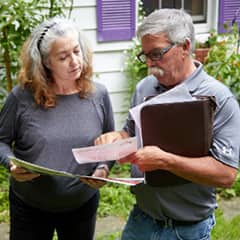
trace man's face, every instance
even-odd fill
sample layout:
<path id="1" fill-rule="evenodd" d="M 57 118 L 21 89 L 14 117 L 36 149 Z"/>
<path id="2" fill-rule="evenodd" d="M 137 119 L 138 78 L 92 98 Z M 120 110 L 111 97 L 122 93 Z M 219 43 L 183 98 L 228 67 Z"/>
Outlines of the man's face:
<path id="1" fill-rule="evenodd" d="M 148 34 L 143 36 L 141 41 L 142 45 L 142 49 L 144 53 L 147 57 L 146 59 L 146 63 L 149 69 L 149 72 L 155 76 L 159 81 L 162 84 L 167 87 L 171 87 L 181 82 L 184 70 L 183 65 L 183 46 L 179 45 L 169 42 L 167 38 L 164 34 L 154 34 L 152 35 Z"/>

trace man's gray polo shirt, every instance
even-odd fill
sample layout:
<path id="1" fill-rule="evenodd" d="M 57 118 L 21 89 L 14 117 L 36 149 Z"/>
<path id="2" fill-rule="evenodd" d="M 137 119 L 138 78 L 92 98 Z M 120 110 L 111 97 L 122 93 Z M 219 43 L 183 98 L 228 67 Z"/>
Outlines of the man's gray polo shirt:
<path id="1" fill-rule="evenodd" d="M 195 221 L 203 219 L 209 216 L 217 206 L 215 192 L 215 188 L 193 183 L 190 183 L 181 185 L 168 187 L 154 187 L 144 184 L 140 184 L 132 189 L 136 196 L 138 206 L 146 213 L 154 218 L 162 220 L 168 218 L 184 221 Z M 202 68 L 202 65 L 196 62 L 197 69 L 184 83 L 192 95 L 204 95 L 215 96 L 217 105 L 214 118 L 213 133 L 213 142 L 210 151 L 213 157 L 225 164 L 238 169 L 240 142 L 240 135 L 238 129 L 240 121 L 240 112 L 238 103 L 233 95 L 225 85 L 206 74 Z M 132 106 L 137 105 L 143 101 L 144 97 L 149 96 L 156 95 L 166 91 L 154 76 L 148 76 L 138 83 L 135 94 L 132 99 Z M 124 128 L 131 136 L 135 135 L 135 126 L 132 121 L 130 114 Z M 136 177 L 136 171 L 133 171 L 133 177 Z"/>

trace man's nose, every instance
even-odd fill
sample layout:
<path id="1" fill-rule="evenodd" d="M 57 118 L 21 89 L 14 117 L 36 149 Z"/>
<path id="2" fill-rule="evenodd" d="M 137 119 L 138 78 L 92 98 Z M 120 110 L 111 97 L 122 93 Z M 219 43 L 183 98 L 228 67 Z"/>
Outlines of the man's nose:
<path id="1" fill-rule="evenodd" d="M 146 59 L 146 63 L 147 67 L 155 67 L 156 65 L 156 61 L 151 60 L 148 56 Z"/>

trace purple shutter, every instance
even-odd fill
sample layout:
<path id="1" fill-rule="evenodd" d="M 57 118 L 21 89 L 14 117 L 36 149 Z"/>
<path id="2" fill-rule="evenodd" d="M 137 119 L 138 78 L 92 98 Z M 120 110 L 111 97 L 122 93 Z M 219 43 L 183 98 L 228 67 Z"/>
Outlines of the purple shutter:
<path id="1" fill-rule="evenodd" d="M 97 0 L 97 23 L 98 41 L 104 41 L 125 40 L 130 40 L 135 34 L 136 4 L 136 0 Z"/>
<path id="2" fill-rule="evenodd" d="M 222 33 L 226 30 L 223 27 L 224 22 L 225 23 L 229 23 L 227 24 L 231 25 L 234 18 L 236 17 L 236 23 L 237 21 L 240 26 L 240 0 L 220 0 L 219 9 L 219 15 L 218 30 L 221 34 Z"/>

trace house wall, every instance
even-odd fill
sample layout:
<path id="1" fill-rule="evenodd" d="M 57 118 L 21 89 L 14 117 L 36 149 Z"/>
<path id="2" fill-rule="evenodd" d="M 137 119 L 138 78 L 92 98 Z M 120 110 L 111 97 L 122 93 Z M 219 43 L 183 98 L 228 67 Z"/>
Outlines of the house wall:
<path id="1" fill-rule="evenodd" d="M 78 25 L 80 30 L 83 30 L 84 33 L 89 40 L 92 46 L 94 52 L 93 57 L 94 81 L 100 82 L 106 86 L 110 94 L 111 102 L 112 100 L 114 114 L 116 129 L 119 130 L 122 128 L 127 112 L 127 102 L 125 101 L 126 97 L 127 87 L 127 80 L 123 72 L 124 61 L 125 55 L 123 51 L 131 47 L 132 43 L 131 41 L 123 41 L 103 42 L 99 43 L 97 40 L 97 28 L 96 5 L 96 0 L 74 0 L 74 7 L 72 12 L 71 17 Z"/>

